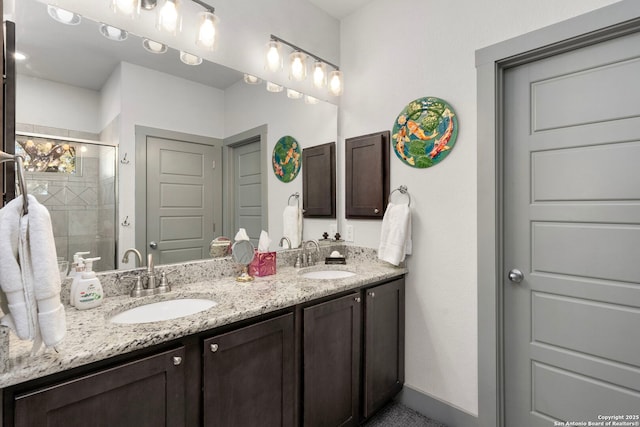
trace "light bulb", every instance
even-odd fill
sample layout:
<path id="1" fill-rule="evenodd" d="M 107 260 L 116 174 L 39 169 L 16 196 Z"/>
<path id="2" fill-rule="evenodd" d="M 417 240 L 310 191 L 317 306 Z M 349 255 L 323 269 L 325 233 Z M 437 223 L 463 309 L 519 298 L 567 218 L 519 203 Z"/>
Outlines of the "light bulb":
<path id="1" fill-rule="evenodd" d="M 218 20 L 217 16 L 212 13 L 207 11 L 207 12 L 200 12 L 200 23 L 196 38 L 196 45 L 207 50 L 213 50 L 215 45 L 217 33 L 217 26 Z"/>
<path id="2" fill-rule="evenodd" d="M 315 87 L 319 88 L 323 88 L 326 84 L 327 73 L 326 72 L 326 64 L 319 61 L 314 62 L 313 75 L 313 83 Z"/>
<path id="3" fill-rule="evenodd" d="M 336 96 L 340 96 L 343 92 L 343 79 L 342 72 L 338 70 L 334 70 L 329 75 L 329 91 L 332 95 Z"/>
<path id="4" fill-rule="evenodd" d="M 114 12 L 122 14 L 126 16 L 133 18 L 140 12 L 140 0 L 112 0 L 112 8 Z"/>
<path id="5" fill-rule="evenodd" d="M 276 72 L 282 68 L 282 58 L 280 50 L 280 42 L 273 40 L 267 43 L 266 63 L 265 66 L 269 71 Z"/>
<path id="6" fill-rule="evenodd" d="M 301 52 L 296 51 L 290 54 L 290 73 L 289 78 L 292 80 L 301 81 L 306 78 L 306 55 Z"/>
<path id="7" fill-rule="evenodd" d="M 157 25 L 158 29 L 166 31 L 170 33 L 175 34 L 181 30 L 181 19 L 178 8 L 179 9 L 178 0 L 166 0 L 162 7 L 158 10 L 158 23 Z"/>

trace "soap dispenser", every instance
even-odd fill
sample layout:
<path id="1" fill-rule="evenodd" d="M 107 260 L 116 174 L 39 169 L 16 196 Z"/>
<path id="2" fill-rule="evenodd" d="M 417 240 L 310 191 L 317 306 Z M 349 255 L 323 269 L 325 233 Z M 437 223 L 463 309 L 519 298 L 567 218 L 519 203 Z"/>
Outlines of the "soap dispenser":
<path id="1" fill-rule="evenodd" d="M 85 271 L 78 274 L 81 276 L 77 284 L 74 295 L 75 307 L 80 310 L 88 309 L 96 307 L 102 304 L 103 298 L 103 290 L 100 282 L 92 268 L 93 262 L 99 260 L 100 256 L 95 258 L 85 259 Z"/>
<path id="2" fill-rule="evenodd" d="M 82 274 L 85 270 L 84 258 L 79 255 L 83 254 L 79 252 L 74 255 L 73 270 L 73 279 L 70 290 L 70 305 L 76 307 L 76 302 L 75 297 L 78 284 L 82 277 Z"/>
<path id="3" fill-rule="evenodd" d="M 88 255 L 91 253 L 89 252 L 76 252 L 73 256 L 73 261 L 69 272 L 68 277 L 71 278 L 75 277 L 76 273 L 80 260 L 80 258 L 81 260 L 83 255 Z"/>

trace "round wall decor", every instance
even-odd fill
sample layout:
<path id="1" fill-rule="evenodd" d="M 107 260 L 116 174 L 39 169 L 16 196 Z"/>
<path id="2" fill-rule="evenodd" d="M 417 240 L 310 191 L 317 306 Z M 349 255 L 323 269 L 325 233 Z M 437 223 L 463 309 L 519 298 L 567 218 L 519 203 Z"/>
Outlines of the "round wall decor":
<path id="1" fill-rule="evenodd" d="M 301 149 L 296 139 L 290 136 L 284 136 L 278 140 L 273 149 L 272 162 L 274 173 L 281 181 L 287 183 L 295 179 L 299 172 L 301 167 Z"/>
<path id="2" fill-rule="evenodd" d="M 415 100 L 408 104 L 401 112 L 394 123 L 391 141 L 397 157 L 406 164 L 418 168 L 428 168 L 440 162 L 449 154 L 455 143 L 458 133 L 458 123 L 457 116 L 453 108 L 444 100 L 434 97 L 424 97 Z"/>

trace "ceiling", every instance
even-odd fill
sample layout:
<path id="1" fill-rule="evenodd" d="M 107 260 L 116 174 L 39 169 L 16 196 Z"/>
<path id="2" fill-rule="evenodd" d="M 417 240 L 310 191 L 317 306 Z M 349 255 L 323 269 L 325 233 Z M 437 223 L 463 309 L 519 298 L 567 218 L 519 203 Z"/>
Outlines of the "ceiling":
<path id="1" fill-rule="evenodd" d="M 45 79 L 93 90 L 100 90 L 119 63 L 123 61 L 163 72 L 223 90 L 242 79 L 243 73 L 208 61 L 198 66 L 187 66 L 178 59 L 178 52 L 171 49 L 166 53 L 161 55 L 149 53 L 142 48 L 140 38 L 130 34 L 126 40 L 119 42 L 108 40 L 99 33 L 97 23 L 84 18 L 77 26 L 63 25 L 50 18 L 47 13 L 46 5 L 36 0 L 21 0 L 15 2 L 16 37 L 17 50 L 27 54 L 29 58 L 24 62 L 18 62 L 16 66 L 19 74 Z M 337 19 L 341 19 L 372 0 L 307 0 Z"/>
<path id="2" fill-rule="evenodd" d="M 372 0 L 307 0 L 337 19 L 341 19 L 347 16 L 365 4 L 370 2 Z"/>

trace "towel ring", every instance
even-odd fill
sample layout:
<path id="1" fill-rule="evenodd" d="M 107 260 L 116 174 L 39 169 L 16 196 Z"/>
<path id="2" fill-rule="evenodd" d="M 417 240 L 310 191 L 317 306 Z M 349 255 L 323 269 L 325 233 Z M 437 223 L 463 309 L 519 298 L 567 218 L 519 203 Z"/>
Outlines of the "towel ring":
<path id="1" fill-rule="evenodd" d="M 389 196 L 389 199 L 391 199 L 391 195 L 397 191 L 404 195 L 406 195 L 408 198 L 408 206 L 410 206 L 411 202 L 411 197 L 408 191 L 407 186 L 403 185 L 400 186 L 392 191 Z"/>
<path id="2" fill-rule="evenodd" d="M 289 206 L 292 198 L 295 198 L 297 203 L 298 208 L 299 206 L 299 202 L 300 204 L 299 197 L 300 196 L 298 192 L 296 192 L 289 196 L 288 203 Z"/>

